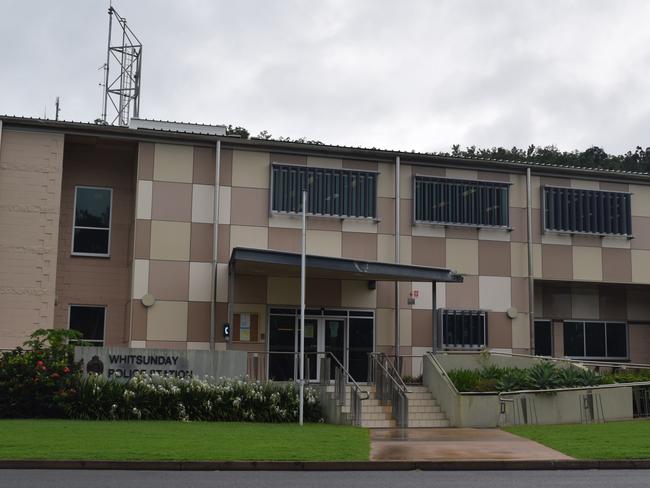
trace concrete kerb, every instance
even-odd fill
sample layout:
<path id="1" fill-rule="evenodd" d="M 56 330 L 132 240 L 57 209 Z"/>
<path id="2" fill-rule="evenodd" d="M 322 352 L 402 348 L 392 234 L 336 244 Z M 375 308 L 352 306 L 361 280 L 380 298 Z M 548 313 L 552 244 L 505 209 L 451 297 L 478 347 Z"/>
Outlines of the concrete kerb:
<path id="1" fill-rule="evenodd" d="M 495 461 L 491 460 L 461 461 L 367 461 L 285 461 L 274 462 L 268 461 L 128 461 L 16 460 L 0 461 L 0 469 L 97 470 L 142 470 L 175 471 L 409 471 L 413 470 L 432 471 L 490 471 L 501 470 L 505 471 L 524 470 L 589 470 L 650 469 L 650 459 L 642 460 L 533 460 Z"/>

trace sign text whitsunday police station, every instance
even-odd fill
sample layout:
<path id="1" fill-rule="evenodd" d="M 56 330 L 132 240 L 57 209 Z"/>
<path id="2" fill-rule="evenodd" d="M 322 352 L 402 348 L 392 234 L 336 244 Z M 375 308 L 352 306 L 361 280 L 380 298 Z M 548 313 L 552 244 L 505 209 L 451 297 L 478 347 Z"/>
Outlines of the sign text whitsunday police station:
<path id="1" fill-rule="evenodd" d="M 211 376 L 238 377 L 246 374 L 246 354 L 239 351 L 168 350 L 162 349 L 141 349 L 118 347 L 75 347 L 75 359 L 83 361 L 84 372 L 88 374 L 93 373 L 104 375 L 109 378 L 123 378 L 127 380 L 140 373 L 155 374 L 178 377 L 178 378 Z"/>

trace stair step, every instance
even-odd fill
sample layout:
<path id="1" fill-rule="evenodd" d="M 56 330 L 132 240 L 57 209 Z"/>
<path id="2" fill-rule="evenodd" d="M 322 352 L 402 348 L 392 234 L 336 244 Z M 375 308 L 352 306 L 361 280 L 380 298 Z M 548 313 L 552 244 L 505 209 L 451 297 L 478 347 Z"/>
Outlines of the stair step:
<path id="1" fill-rule="evenodd" d="M 445 428 L 451 426 L 448 420 L 408 420 L 408 426 L 415 428 L 419 427 L 440 428 Z"/>
<path id="2" fill-rule="evenodd" d="M 418 405 L 419 406 L 438 406 L 437 402 L 430 398 L 428 399 L 409 399 L 408 402 L 409 407 Z"/>
<path id="3" fill-rule="evenodd" d="M 393 428 L 397 426 L 395 420 L 373 420 L 367 421 L 362 418 L 362 427 L 369 428 Z"/>
<path id="4" fill-rule="evenodd" d="M 412 405 L 410 403 L 408 407 L 409 413 L 436 413 L 441 412 L 440 406 L 436 405 Z"/>
<path id="5" fill-rule="evenodd" d="M 408 416 L 409 424 L 413 421 L 417 421 L 440 420 L 447 420 L 444 414 L 440 412 L 434 413 L 429 412 L 423 413 L 413 413 L 409 412 Z"/>
<path id="6" fill-rule="evenodd" d="M 432 399 L 432 397 L 431 393 L 427 392 L 408 392 L 406 396 L 410 399 Z"/>

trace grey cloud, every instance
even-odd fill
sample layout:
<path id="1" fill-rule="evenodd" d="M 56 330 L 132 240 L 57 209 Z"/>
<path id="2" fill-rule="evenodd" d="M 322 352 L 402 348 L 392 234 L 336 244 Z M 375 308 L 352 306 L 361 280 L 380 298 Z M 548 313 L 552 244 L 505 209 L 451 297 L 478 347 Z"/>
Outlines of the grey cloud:
<path id="1" fill-rule="evenodd" d="M 212 123 L 231 123 L 248 127 L 254 133 L 266 129 L 278 136 L 308 137 L 332 143 L 421 150 L 448 150 L 451 144 L 520 146 L 552 144 L 571 150 L 597 144 L 614 153 L 649 144 L 650 98 L 644 77 L 650 67 L 650 32 L 645 26 L 650 4 L 643 0 L 583 0 L 551 2 L 540 0 L 415 0 L 396 2 L 371 0 L 291 1 L 114 1 L 115 5 L 144 43 L 141 116 Z M 54 97 L 60 95 L 65 119 L 92 120 L 100 113 L 100 65 L 104 62 L 107 24 L 106 1 L 63 0 L 59 1 L 7 0 L 0 7 L 0 113 L 41 116 L 45 105 L 52 116 Z"/>

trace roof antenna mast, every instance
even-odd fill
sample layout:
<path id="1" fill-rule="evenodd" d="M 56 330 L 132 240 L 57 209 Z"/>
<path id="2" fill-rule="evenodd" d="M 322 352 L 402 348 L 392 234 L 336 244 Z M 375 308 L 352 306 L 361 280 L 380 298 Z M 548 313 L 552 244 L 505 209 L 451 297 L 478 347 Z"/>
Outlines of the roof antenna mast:
<path id="1" fill-rule="evenodd" d="M 142 52 L 142 45 L 138 38 L 128 26 L 125 18 L 121 17 L 112 5 L 108 8 L 109 24 L 106 62 L 104 66 L 104 92 L 101 121 L 105 124 L 128 126 L 130 116 L 139 117 Z M 110 73 L 115 73 L 112 77 Z"/>

